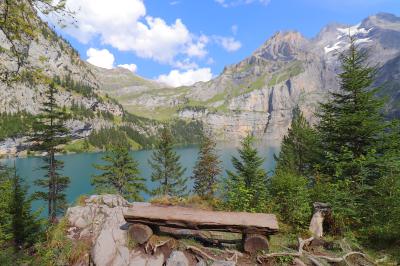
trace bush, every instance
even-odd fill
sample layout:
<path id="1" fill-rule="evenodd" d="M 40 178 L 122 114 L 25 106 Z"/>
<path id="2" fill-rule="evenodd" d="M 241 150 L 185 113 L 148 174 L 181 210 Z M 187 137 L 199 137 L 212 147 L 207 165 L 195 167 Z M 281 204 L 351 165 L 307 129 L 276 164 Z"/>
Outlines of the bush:
<path id="1" fill-rule="evenodd" d="M 270 185 L 270 193 L 274 204 L 274 208 L 280 215 L 284 223 L 291 224 L 297 229 L 304 229 L 308 224 L 311 217 L 311 211 L 310 202 L 311 204 L 310 192 L 308 188 L 308 182 L 306 178 L 292 174 L 283 172 L 272 177 Z"/>
<path id="2" fill-rule="evenodd" d="M 67 235 L 68 222 L 66 218 L 63 218 L 60 222 L 49 229 L 47 234 L 48 238 L 46 242 L 42 243 L 36 245 L 37 255 L 35 257 L 33 265 L 72 265 L 79 264 L 79 262 L 84 262 L 85 258 L 85 255 L 89 253 L 91 245 L 89 241 L 79 240 L 71 240 Z"/>
<path id="3" fill-rule="evenodd" d="M 368 217 L 366 223 L 368 226 L 362 230 L 367 241 L 372 239 L 376 240 L 374 243 L 383 245 L 384 244 L 391 247 L 397 246 L 400 250 L 400 178 L 396 175 L 391 175 L 380 178 L 370 193 L 368 204 L 365 209 L 368 212 L 364 215 Z"/>
<path id="4" fill-rule="evenodd" d="M 188 207 L 206 210 L 217 210 L 221 206 L 221 202 L 220 200 L 216 198 L 212 198 L 204 199 L 196 195 L 192 195 L 194 196 L 182 197 L 173 197 L 167 196 L 155 197 L 149 201 L 153 204 L 162 205 L 175 206 Z"/>
<path id="5" fill-rule="evenodd" d="M 312 193 L 312 198 L 314 202 L 324 202 L 329 204 L 332 208 L 332 213 L 333 219 L 332 228 L 328 228 L 330 233 L 335 234 L 339 234 L 343 233 L 348 230 L 350 226 L 355 226 L 353 225 L 359 224 L 359 216 L 357 210 L 359 204 L 354 194 L 351 189 L 351 181 L 347 180 L 342 180 L 335 182 L 317 182 L 314 187 Z"/>

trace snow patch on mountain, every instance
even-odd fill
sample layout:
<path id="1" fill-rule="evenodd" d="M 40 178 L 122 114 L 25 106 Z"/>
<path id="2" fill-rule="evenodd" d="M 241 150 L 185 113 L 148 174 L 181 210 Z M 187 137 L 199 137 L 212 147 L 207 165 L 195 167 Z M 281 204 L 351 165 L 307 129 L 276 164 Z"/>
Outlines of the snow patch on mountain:
<path id="1" fill-rule="evenodd" d="M 362 23 L 357 23 L 359 24 L 346 28 L 337 28 L 338 31 L 344 35 L 348 35 L 353 36 L 359 34 L 368 34 L 372 29 L 373 28 L 368 29 L 368 30 L 364 28 L 360 28 L 361 24 Z"/>
<path id="2" fill-rule="evenodd" d="M 325 46 L 324 49 L 326 54 L 339 49 L 341 48 L 340 45 L 342 42 L 343 41 L 338 41 L 340 42 L 336 42 L 333 46 Z"/>
<path id="3" fill-rule="evenodd" d="M 373 41 L 369 38 L 361 38 L 363 39 L 358 39 L 354 42 L 357 44 L 363 43 L 367 43 Z"/>

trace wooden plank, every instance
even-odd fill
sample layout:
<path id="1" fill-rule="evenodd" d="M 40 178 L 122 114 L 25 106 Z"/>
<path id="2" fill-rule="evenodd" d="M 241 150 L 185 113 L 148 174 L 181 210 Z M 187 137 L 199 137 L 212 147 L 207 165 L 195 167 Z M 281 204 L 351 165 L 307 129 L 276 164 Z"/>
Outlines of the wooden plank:
<path id="1" fill-rule="evenodd" d="M 163 226 L 159 226 L 159 233 L 171 235 L 177 238 L 192 238 L 204 244 L 209 245 L 220 245 L 221 243 L 234 244 L 239 244 L 242 240 L 242 234 L 240 233 L 213 231 L 199 230 L 187 229 L 167 227 Z"/>
<path id="2" fill-rule="evenodd" d="M 138 204 L 129 208 L 124 211 L 124 217 L 127 222 L 132 223 L 141 223 L 151 225 L 165 226 L 177 228 L 182 228 L 198 230 L 211 230 L 244 233 L 275 234 L 279 228 L 276 216 L 272 214 L 238 212 L 230 212 L 210 211 L 183 207 L 175 206 L 142 205 Z"/>

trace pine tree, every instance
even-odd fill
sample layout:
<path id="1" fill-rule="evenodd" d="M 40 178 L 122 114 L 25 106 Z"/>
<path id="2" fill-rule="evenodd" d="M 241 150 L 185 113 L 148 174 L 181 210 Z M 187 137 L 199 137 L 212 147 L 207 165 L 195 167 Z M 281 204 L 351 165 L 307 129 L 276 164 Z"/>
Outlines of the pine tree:
<path id="1" fill-rule="evenodd" d="M 19 251 L 31 247 L 41 239 L 42 233 L 41 227 L 43 222 L 38 218 L 40 214 L 39 211 L 32 213 L 31 210 L 31 200 L 27 196 L 28 187 L 24 185 L 23 180 L 17 175 L 15 166 L 13 168 L 0 165 L 0 263 L 8 264 L 4 262 L 5 257 L 18 252 Z"/>
<path id="2" fill-rule="evenodd" d="M 374 96 L 379 88 L 370 88 L 373 83 L 376 69 L 367 65 L 366 61 L 368 58 L 366 52 L 359 49 L 356 45 L 355 39 L 351 36 L 351 42 L 349 50 L 341 56 L 341 60 L 343 72 L 339 76 L 341 82 L 339 91 L 330 93 L 330 98 L 328 102 L 321 105 L 320 120 L 318 127 L 322 142 L 322 148 L 326 153 L 322 171 L 326 174 L 342 180 L 346 178 L 350 179 L 355 185 L 364 183 L 368 171 L 364 168 L 368 165 L 368 160 L 375 156 L 374 153 L 381 134 L 387 125 L 384 122 L 383 117 L 380 112 L 383 106 L 383 102 Z"/>
<path id="3" fill-rule="evenodd" d="M 39 218 L 39 212 L 31 213 L 31 204 L 32 200 L 27 197 L 28 191 L 28 187 L 24 185 L 24 181 L 17 175 L 15 165 L 14 168 L 14 175 L 12 179 L 12 196 L 10 208 L 12 217 L 12 228 L 14 245 L 17 250 L 22 249 L 33 246 L 40 238 L 42 232 L 41 229 L 42 224 Z"/>
<path id="4" fill-rule="evenodd" d="M 202 140 L 199 153 L 198 155 L 198 159 L 194 168 L 193 173 L 192 179 L 194 180 L 194 192 L 201 197 L 206 198 L 210 198 L 214 197 L 217 186 L 218 181 L 218 177 L 221 173 L 220 161 L 216 150 L 216 143 L 211 136 L 205 135 Z"/>
<path id="5" fill-rule="evenodd" d="M 10 209 L 11 205 L 12 191 L 12 181 L 10 177 L 10 169 L 0 165 L 0 251 L 5 248 L 6 245 L 13 239 L 12 230 L 12 217 Z"/>
<path id="6" fill-rule="evenodd" d="M 277 163 L 275 172 L 279 173 L 280 172 L 291 173 L 298 176 L 311 177 L 313 170 L 313 165 L 318 161 L 319 155 L 317 147 L 317 134 L 307 121 L 298 107 L 296 107 L 293 112 L 293 116 L 290 129 L 288 131 L 287 135 L 285 135 L 281 145 L 281 150 L 278 157 L 275 158 Z"/>
<path id="7" fill-rule="evenodd" d="M 56 153 L 60 152 L 60 145 L 66 144 L 69 140 L 69 130 L 65 127 L 65 122 L 67 118 L 66 114 L 62 109 L 58 107 L 55 98 L 57 91 L 54 83 L 51 83 L 48 90 L 46 92 L 46 97 L 41 113 L 33 124 L 33 133 L 31 140 L 34 144 L 31 149 L 33 150 L 46 152 L 46 156 L 43 157 L 45 164 L 42 168 L 47 172 L 44 178 L 35 181 L 35 185 L 39 186 L 47 190 L 46 192 L 40 191 L 34 193 L 35 198 L 44 200 L 48 202 L 48 215 L 50 221 L 55 222 L 58 214 L 63 212 L 67 205 L 66 201 L 66 197 L 64 193 L 69 184 L 69 178 L 61 174 L 64 165 L 63 162 L 55 157 Z"/>
<path id="8" fill-rule="evenodd" d="M 227 207 L 232 210 L 241 211 L 261 212 L 264 211 L 267 205 L 267 172 L 262 168 L 264 159 L 259 156 L 257 149 L 253 147 L 253 137 L 249 135 L 242 141 L 239 151 L 240 159 L 232 156 L 232 163 L 237 172 L 227 171 L 228 177 L 225 182 L 225 196 Z"/>
<path id="9" fill-rule="evenodd" d="M 92 177 L 92 185 L 94 185 L 96 193 L 117 193 L 119 194 L 128 200 L 137 201 L 144 201 L 140 193 L 148 191 L 145 184 L 145 179 L 140 176 L 139 166 L 137 161 L 132 158 L 129 153 L 129 149 L 125 146 L 113 146 L 109 152 L 101 159 L 109 164 L 101 165 L 93 165 L 97 169 L 103 171 L 103 173 Z"/>
<path id="10" fill-rule="evenodd" d="M 184 196 L 187 191 L 187 178 L 183 177 L 186 169 L 182 167 L 179 161 L 180 157 L 173 149 L 173 138 L 168 127 L 164 126 L 160 134 L 160 139 L 156 145 L 156 149 L 153 153 L 149 163 L 153 169 L 151 180 L 159 184 L 157 188 L 153 190 L 152 194 L 158 196 Z"/>
<path id="11" fill-rule="evenodd" d="M 382 187 L 377 184 L 391 184 L 391 177 L 396 176 L 391 174 L 391 169 L 395 169 L 399 161 L 399 153 L 393 149 L 399 143 L 392 123 L 385 121 L 382 113 L 384 101 L 379 99 L 375 95 L 380 88 L 372 88 L 377 68 L 371 67 L 367 64 L 368 57 L 367 52 L 358 48 L 355 40 L 352 36 L 349 50 L 340 57 L 343 71 L 339 76 L 341 83 L 340 91 L 332 92 L 328 102 L 321 105 L 320 122 L 317 128 L 321 141 L 321 148 L 325 153 L 321 165 L 321 173 L 323 178 L 320 184 L 316 184 L 314 191 L 314 201 L 326 200 L 332 204 L 333 212 L 337 217 L 336 223 L 341 222 L 340 230 L 351 228 L 364 228 L 373 223 L 374 217 L 379 210 L 373 208 L 377 202 L 385 200 L 385 194 L 380 200 L 376 190 L 380 190 L 383 194 L 388 193 L 387 187 Z"/>

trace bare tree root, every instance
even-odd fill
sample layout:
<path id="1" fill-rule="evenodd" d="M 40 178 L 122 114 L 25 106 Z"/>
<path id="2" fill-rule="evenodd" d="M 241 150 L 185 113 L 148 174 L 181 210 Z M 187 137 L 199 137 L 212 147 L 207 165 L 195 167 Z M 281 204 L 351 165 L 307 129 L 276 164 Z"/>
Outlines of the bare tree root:
<path id="1" fill-rule="evenodd" d="M 316 266 L 325 266 L 323 265 L 315 258 L 311 256 L 306 257 Z"/>
<path id="2" fill-rule="evenodd" d="M 202 250 L 201 249 L 194 246 L 186 246 L 186 249 L 189 250 L 193 251 L 193 252 L 198 254 L 199 255 L 204 259 L 210 260 L 213 261 L 217 261 L 218 259 L 213 257 Z"/>
<path id="3" fill-rule="evenodd" d="M 366 254 L 359 252 L 349 252 L 341 257 L 334 257 L 319 255 L 314 255 L 308 252 L 304 251 L 304 246 L 310 244 L 314 237 L 309 238 L 304 240 L 302 238 L 298 238 L 298 243 L 299 243 L 297 252 L 285 252 L 273 253 L 262 255 L 257 256 L 257 261 L 261 264 L 263 260 L 272 258 L 285 256 L 298 257 L 305 256 L 312 262 L 317 266 L 324 266 L 316 259 L 322 259 L 328 262 L 333 263 L 346 262 L 344 263 L 348 264 L 347 259 L 350 256 L 357 255 L 361 256 L 370 262 L 375 265 L 375 263 L 370 260 Z"/>
<path id="4" fill-rule="evenodd" d="M 232 256 L 226 259 L 229 261 L 235 261 L 233 262 L 237 263 L 239 257 L 243 257 L 243 253 L 239 252 L 235 250 L 227 250 L 227 252 L 232 254 Z"/>
<path id="5" fill-rule="evenodd" d="M 349 256 L 357 255 L 361 256 L 370 262 L 374 264 L 376 264 L 370 260 L 367 256 L 366 254 L 359 252 L 350 252 L 348 253 L 347 253 L 341 257 L 333 257 L 317 255 L 313 255 L 313 257 L 323 259 L 329 262 L 338 263 L 343 261 L 347 263 L 347 261 L 346 261 Z"/>
<path id="6" fill-rule="evenodd" d="M 171 241 L 173 239 L 169 239 L 167 240 L 166 240 L 158 244 L 153 245 L 148 241 L 145 246 L 145 252 L 148 253 L 149 253 L 150 250 L 154 255 L 154 252 L 155 254 L 158 248 L 163 246 Z"/>
<path id="7" fill-rule="evenodd" d="M 257 261 L 262 264 L 262 260 L 271 258 L 284 256 L 301 257 L 303 254 L 305 245 L 310 243 L 314 238 L 315 237 L 311 237 L 307 239 L 303 240 L 303 239 L 299 237 L 298 240 L 298 251 L 296 252 L 285 252 L 273 253 L 262 255 L 257 256 Z"/>

